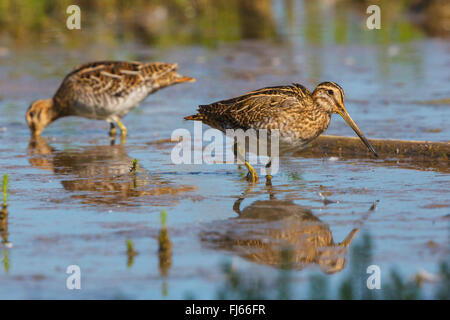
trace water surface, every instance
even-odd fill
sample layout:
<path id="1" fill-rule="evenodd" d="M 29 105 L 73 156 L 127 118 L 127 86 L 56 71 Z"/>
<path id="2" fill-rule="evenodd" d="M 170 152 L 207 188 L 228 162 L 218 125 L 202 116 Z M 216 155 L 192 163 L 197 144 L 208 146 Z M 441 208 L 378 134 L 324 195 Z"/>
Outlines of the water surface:
<path id="1" fill-rule="evenodd" d="M 282 158 L 279 173 L 274 176 L 272 188 L 260 183 L 251 187 L 243 178 L 245 172 L 232 165 L 173 165 L 170 156 L 174 144 L 164 142 L 177 127 L 193 131 L 193 124 L 181 119 L 195 112 L 197 105 L 235 96 L 260 87 L 298 82 L 312 89 L 320 81 L 330 80 L 338 83 L 345 89 L 347 110 L 368 138 L 449 141 L 449 41 L 427 37 L 423 32 L 406 22 L 406 38 L 397 32 L 373 34 L 361 29 L 361 14 L 353 10 L 341 11 L 325 6 L 314 7 L 301 1 L 269 1 L 270 21 L 261 33 L 243 33 L 211 43 L 209 37 L 183 41 L 176 45 L 132 39 L 84 43 L 76 37 L 73 47 L 36 41 L 28 46 L 11 44 L 0 59 L 0 174 L 9 176 L 8 215 L 1 218 L 0 298 L 189 298 L 254 297 L 301 298 L 437 297 L 448 284 L 448 269 L 442 264 L 449 260 L 449 171 L 410 169 L 374 159 Z M 197 78 L 197 82 L 164 89 L 151 96 L 123 120 L 130 131 L 126 143 L 110 145 L 106 123 L 76 118 L 62 119 L 49 126 L 39 141 L 31 141 L 23 115 L 32 100 L 51 96 L 66 73 L 73 67 L 85 61 L 99 59 L 156 60 L 179 63 L 180 73 Z M 367 267 L 372 264 L 380 266 L 382 274 L 382 289 L 376 292 L 366 289 Z M 82 290 L 66 289 L 66 268 L 70 265 L 79 265 L 82 273 Z M 327 133 L 351 136 L 355 135 L 342 119 L 334 116 Z M 139 168 L 134 176 L 129 174 L 132 159 L 139 159 Z M 131 240 L 138 255 L 127 256 L 127 240 Z M 427 280 L 418 288 L 412 279 L 425 275 Z M 239 275 L 240 285 L 229 284 L 230 275 Z M 316 26 L 311 11 L 325 23 Z M 167 212 L 165 225 L 161 221 L 161 211 Z M 335 27 L 339 21 L 346 21 L 346 25 Z M 405 286 L 399 287 L 396 276 Z"/>

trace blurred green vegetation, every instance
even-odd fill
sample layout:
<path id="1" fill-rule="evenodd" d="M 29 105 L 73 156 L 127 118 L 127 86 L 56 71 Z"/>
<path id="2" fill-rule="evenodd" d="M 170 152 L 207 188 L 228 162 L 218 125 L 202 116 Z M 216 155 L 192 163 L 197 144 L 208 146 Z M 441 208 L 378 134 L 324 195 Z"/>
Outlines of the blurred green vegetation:
<path id="1" fill-rule="evenodd" d="M 425 284 L 426 281 L 419 281 L 419 275 L 407 280 L 402 276 L 398 269 L 393 268 L 388 272 L 388 276 L 383 276 L 384 269 L 381 273 L 381 289 L 369 290 L 365 284 L 369 276 L 366 272 L 368 266 L 374 264 L 372 260 L 372 251 L 373 247 L 372 240 L 369 234 L 364 234 L 361 241 L 351 249 L 351 262 L 347 272 L 347 276 L 336 283 L 331 281 L 332 276 L 320 274 L 313 274 L 307 278 L 307 299 L 342 299 L 361 300 L 384 299 L 388 300 L 395 299 L 407 300 L 424 299 L 435 299 L 446 300 L 450 299 L 450 270 L 448 261 L 442 261 L 439 265 L 439 270 L 432 282 Z M 242 272 L 228 263 L 222 266 L 223 276 L 223 282 L 217 290 L 217 299 L 296 299 L 294 287 L 303 286 L 303 281 L 295 286 L 294 272 L 288 268 L 280 268 L 278 278 L 269 280 L 254 273 Z M 285 255 L 287 266 L 289 265 L 289 255 Z M 425 290 L 425 286 L 432 284 L 431 290 Z"/>
<path id="2" fill-rule="evenodd" d="M 8 240 L 9 233 L 8 232 L 8 215 L 7 204 L 8 182 L 8 175 L 4 173 L 2 187 L 3 198 L 3 202 L 0 207 L 0 233 L 1 243 L 4 247 L 2 260 L 5 271 L 8 272 L 10 268 L 10 265 L 8 257 L 8 251 L 7 249 L 10 244 Z"/>
<path id="3" fill-rule="evenodd" d="M 77 40 L 86 40 L 86 33 L 95 38 L 99 36 L 123 40 L 136 38 L 146 43 L 156 43 L 160 45 L 169 45 L 199 43 L 210 45 L 217 40 L 224 41 L 230 41 L 242 38 L 258 38 L 273 37 L 275 30 L 272 19 L 271 10 L 271 0 L 174 0 L 170 1 L 162 0 L 154 0 L 150 1 L 140 0 L 129 1 L 121 0 L 81 0 L 76 3 L 81 9 L 81 30 L 74 31 L 66 29 L 66 9 L 74 1 L 28 0 L 21 1 L 9 0 L 0 0 L 0 28 L 9 38 L 22 43 L 26 43 L 37 35 L 41 41 L 65 41 L 67 37 Z M 82 34 L 82 39 L 75 39 Z"/>
<path id="4" fill-rule="evenodd" d="M 123 0 L 80 0 L 76 3 L 81 9 L 81 30 L 70 30 L 66 29 L 67 8 L 74 1 L 64 0 L 57 1 L 47 0 L 0 0 L 0 39 L 23 45 L 48 43 L 83 44 L 87 41 L 120 42 L 128 40 L 138 40 L 146 44 L 165 46 L 196 44 L 214 46 L 223 41 L 236 41 L 242 39 L 269 39 L 280 41 L 291 35 L 302 35 L 308 43 L 317 44 L 331 41 L 340 44 L 352 42 L 367 42 L 384 43 L 409 41 L 420 37 L 426 32 L 433 34 L 448 34 L 448 17 L 449 5 L 440 0 L 411 0 L 393 1 L 381 0 L 377 2 L 382 11 L 382 29 L 369 32 L 365 26 L 367 1 L 359 0 L 346 0 L 337 2 L 321 1 L 281 0 L 142 0 L 127 1 Z"/>
<path id="5" fill-rule="evenodd" d="M 127 239 L 126 241 L 126 245 L 127 251 L 126 249 L 127 259 L 127 266 L 128 268 L 132 267 L 134 261 L 134 257 L 139 253 L 134 249 L 134 245 L 131 239 Z"/>
<path id="6" fill-rule="evenodd" d="M 161 288 L 161 292 L 163 297 L 167 297 L 168 291 L 167 277 L 172 266 L 172 243 L 170 239 L 169 231 L 167 225 L 167 211 L 163 209 L 160 213 L 160 217 L 161 225 L 158 237 L 158 252 L 159 270 L 160 274 L 163 279 Z"/>

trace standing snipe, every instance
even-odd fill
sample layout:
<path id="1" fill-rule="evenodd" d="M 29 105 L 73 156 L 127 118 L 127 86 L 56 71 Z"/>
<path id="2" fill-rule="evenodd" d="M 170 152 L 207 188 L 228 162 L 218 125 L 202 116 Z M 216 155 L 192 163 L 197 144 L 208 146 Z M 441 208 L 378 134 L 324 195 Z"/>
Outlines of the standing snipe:
<path id="1" fill-rule="evenodd" d="M 120 119 L 134 108 L 150 94 L 162 88 L 178 83 L 196 81 L 190 77 L 184 77 L 175 72 L 178 64 L 160 63 L 149 63 L 114 61 L 102 61 L 84 64 L 77 67 L 66 76 L 53 98 L 35 101 L 29 108 L 26 114 L 27 123 L 33 135 L 40 135 L 44 128 L 57 119 L 66 116 L 79 116 L 92 119 L 105 120 L 110 123 L 110 135 L 114 136 L 116 132 L 114 122 L 121 128 L 121 134 L 125 136 L 128 131 Z"/>
<path id="2" fill-rule="evenodd" d="M 197 120 L 223 132 L 229 129 L 239 129 L 246 130 L 250 129 L 261 130 L 267 130 L 269 135 L 271 130 L 278 130 L 279 138 L 279 154 L 300 150 L 304 148 L 313 140 L 326 130 L 330 122 L 331 114 L 336 113 L 341 115 L 357 134 L 372 153 L 377 156 L 373 147 L 359 129 L 346 110 L 344 104 L 344 90 L 334 82 L 323 82 L 318 85 L 312 93 L 302 85 L 296 84 L 285 86 L 269 87 L 250 92 L 236 98 L 216 102 L 209 105 L 200 105 L 196 115 L 185 117 L 186 120 Z M 249 171 L 248 178 L 253 182 L 257 181 L 258 177 L 255 170 L 246 160 L 245 165 Z M 240 148 L 235 148 L 235 152 L 245 159 L 245 151 Z M 271 176 L 267 175 L 267 181 L 270 182 Z M 266 167 L 270 168 L 270 161 Z"/>

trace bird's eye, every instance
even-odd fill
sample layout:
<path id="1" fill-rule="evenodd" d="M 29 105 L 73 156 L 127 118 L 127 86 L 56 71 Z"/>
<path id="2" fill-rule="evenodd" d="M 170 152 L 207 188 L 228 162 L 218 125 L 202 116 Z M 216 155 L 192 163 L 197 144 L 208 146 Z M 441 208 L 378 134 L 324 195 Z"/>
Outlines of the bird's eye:
<path id="1" fill-rule="evenodd" d="M 32 110 L 29 114 L 32 119 L 34 117 L 34 113 Z"/>
<path id="2" fill-rule="evenodd" d="M 334 91 L 333 90 L 329 90 L 326 92 L 330 95 L 333 95 L 334 93 Z"/>

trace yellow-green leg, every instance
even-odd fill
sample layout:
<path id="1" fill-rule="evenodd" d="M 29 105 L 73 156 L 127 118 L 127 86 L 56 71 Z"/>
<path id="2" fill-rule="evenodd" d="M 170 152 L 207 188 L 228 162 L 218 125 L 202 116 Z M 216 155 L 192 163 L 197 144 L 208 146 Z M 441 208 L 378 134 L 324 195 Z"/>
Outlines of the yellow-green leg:
<path id="1" fill-rule="evenodd" d="M 244 162 L 244 164 L 248 170 L 247 179 L 248 181 L 253 182 L 257 182 L 258 180 L 258 176 L 256 171 L 246 160 L 246 154 L 245 149 L 244 149 L 236 142 L 235 142 L 233 150 L 235 156 L 237 160 L 245 161 Z M 240 164 L 238 164 L 238 167 L 240 167 Z"/>
<path id="2" fill-rule="evenodd" d="M 117 122 L 117 124 L 121 131 L 121 136 L 127 136 L 127 129 L 123 123 L 122 123 L 120 119 L 119 119 L 115 122 Z"/>
<path id="3" fill-rule="evenodd" d="M 256 171 L 246 160 L 244 163 L 248 170 L 249 171 L 247 175 L 247 180 L 254 183 L 258 181 L 258 176 Z"/>
<path id="4" fill-rule="evenodd" d="M 109 133 L 110 137 L 115 137 L 116 135 L 116 128 L 114 124 L 114 123 L 111 122 L 110 124 L 110 128 Z"/>

